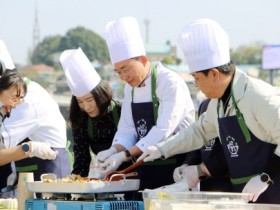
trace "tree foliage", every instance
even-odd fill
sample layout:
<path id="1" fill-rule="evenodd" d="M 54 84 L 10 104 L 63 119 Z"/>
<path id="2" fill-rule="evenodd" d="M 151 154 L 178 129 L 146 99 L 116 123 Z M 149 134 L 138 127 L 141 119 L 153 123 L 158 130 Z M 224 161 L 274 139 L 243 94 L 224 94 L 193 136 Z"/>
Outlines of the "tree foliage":
<path id="1" fill-rule="evenodd" d="M 231 53 L 231 58 L 235 64 L 239 65 L 254 64 L 259 64 L 261 63 L 262 55 L 262 49 L 264 44 L 259 42 L 250 44 L 246 45 L 243 45 L 234 50 L 232 48 Z"/>
<path id="2" fill-rule="evenodd" d="M 53 54 L 59 51 L 59 47 L 61 39 L 61 36 L 57 35 L 55 36 L 51 36 L 47 37 L 41 42 L 37 45 L 35 49 L 31 55 L 31 62 L 34 64 L 38 64 L 43 63 L 47 65 L 53 66 L 54 64 Z"/>
<path id="3" fill-rule="evenodd" d="M 85 54 L 86 54 L 90 61 L 96 60 L 102 63 L 107 63 L 109 60 L 109 55 L 105 41 L 105 40 L 94 32 L 83 27 L 78 27 L 68 31 L 65 36 L 50 36 L 45 38 L 42 42 L 38 44 L 31 56 L 31 60 L 33 64 L 43 63 L 51 66 L 55 66 L 58 61 L 57 56 L 63 51 L 69 49 L 73 49 L 81 47 Z"/>

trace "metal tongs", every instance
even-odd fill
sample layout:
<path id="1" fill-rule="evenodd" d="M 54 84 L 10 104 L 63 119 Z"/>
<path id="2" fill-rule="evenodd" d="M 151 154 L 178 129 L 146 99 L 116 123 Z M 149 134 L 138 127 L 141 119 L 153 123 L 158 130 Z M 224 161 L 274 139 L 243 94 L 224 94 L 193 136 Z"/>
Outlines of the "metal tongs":
<path id="1" fill-rule="evenodd" d="M 139 166 L 143 164 L 144 162 L 144 160 L 142 159 L 138 161 L 134 163 L 128 167 L 124 169 L 119 171 L 115 171 L 111 173 L 110 173 L 106 176 L 104 180 L 107 181 L 117 181 L 121 180 L 124 176 L 125 177 L 137 176 L 139 174 L 136 172 L 127 173 Z"/>

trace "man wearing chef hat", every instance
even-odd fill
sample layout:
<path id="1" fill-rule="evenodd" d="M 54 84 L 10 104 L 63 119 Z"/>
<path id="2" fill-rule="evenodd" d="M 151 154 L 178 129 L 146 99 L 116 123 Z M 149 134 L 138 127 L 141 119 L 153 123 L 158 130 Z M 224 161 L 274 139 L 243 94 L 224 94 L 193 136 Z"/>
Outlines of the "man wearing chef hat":
<path id="1" fill-rule="evenodd" d="M 162 157 L 166 158 L 179 153 L 191 151 L 209 143 L 208 140 L 214 137 L 219 136 L 225 155 L 233 187 L 235 192 L 250 193 L 247 200 L 260 203 L 275 203 L 280 204 L 280 196 L 279 198 L 280 187 L 280 90 L 260 80 L 249 77 L 247 74 L 240 70 L 230 61 L 229 44 L 229 40 L 228 35 L 219 24 L 212 20 L 208 19 L 199 19 L 184 28 L 180 34 L 178 40 L 179 44 L 183 51 L 187 63 L 197 86 L 206 96 L 212 99 L 209 104 L 207 111 L 199 118 L 198 122 L 188 128 L 183 130 L 176 135 L 150 148 L 141 158 L 146 157 L 144 160 L 149 161 Z M 210 175 L 206 168 L 202 166 L 201 170 L 210 177 Z"/>
<path id="2" fill-rule="evenodd" d="M 147 147 L 156 143 L 175 133 L 179 130 L 188 126 L 194 122 L 195 109 L 188 88 L 182 78 L 177 74 L 163 66 L 160 62 L 153 64 L 147 58 L 143 42 L 137 20 L 133 17 L 124 17 L 117 20 L 109 22 L 106 27 L 105 36 L 110 55 L 111 61 L 114 66 L 115 74 L 127 83 L 124 90 L 124 97 L 118 130 L 114 138 L 111 148 L 102 152 L 97 155 L 97 161 L 100 166 L 99 170 L 103 173 L 109 173 L 115 170 L 122 162 L 138 156 L 147 149 Z M 140 189 L 150 188 L 151 189 L 164 185 L 173 183 L 172 176 L 174 168 L 182 163 L 183 156 L 178 156 L 167 160 L 154 162 L 153 165 L 144 165 L 139 167 L 138 171 L 141 182 Z M 140 193 L 137 199 L 141 199 Z"/>
<path id="3" fill-rule="evenodd" d="M 45 89 L 35 82 L 31 81 L 27 78 L 24 79 L 27 86 L 27 92 L 23 102 L 14 109 L 7 113 L 2 128 L 2 134 L 6 147 L 14 147 L 22 144 L 27 145 L 23 142 L 28 142 L 33 145 L 37 145 L 38 149 L 36 157 L 31 155 L 32 158 L 25 159 L 15 162 L 17 172 L 34 172 L 34 179 L 39 181 L 42 173 L 54 173 L 59 177 L 63 177 L 70 174 L 70 164 L 66 147 L 67 140 L 66 133 L 66 123 L 59 109 L 58 105 Z M 14 69 L 15 67 L 10 55 L 5 59 L 6 69 Z M 8 178 L 7 185 L 13 185 L 16 179 L 16 177 L 13 172 Z M 51 147 L 57 155 L 57 158 L 49 157 L 45 151 L 48 151 Z M 30 148 L 24 147 L 27 153 Z M 1 50 L 3 50 L 3 41 L 1 46 Z M 42 157 L 43 159 L 40 158 L 40 152 Z M 45 158 L 43 155 L 45 152 Z M 49 159 L 55 159 L 53 160 L 47 160 Z"/>

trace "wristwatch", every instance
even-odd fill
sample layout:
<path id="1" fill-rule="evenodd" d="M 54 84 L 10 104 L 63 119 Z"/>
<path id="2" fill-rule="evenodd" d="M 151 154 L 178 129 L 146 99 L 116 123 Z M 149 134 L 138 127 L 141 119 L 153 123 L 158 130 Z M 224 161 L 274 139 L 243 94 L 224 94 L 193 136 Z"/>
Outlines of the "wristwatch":
<path id="1" fill-rule="evenodd" d="M 261 181 L 267 183 L 269 185 L 275 183 L 273 181 L 267 173 L 262 173 L 260 176 Z"/>
<path id="2" fill-rule="evenodd" d="M 198 165 L 197 166 L 198 176 L 200 181 L 202 181 L 206 179 L 207 179 L 207 175 L 206 175 L 202 172 L 200 164 Z"/>
<path id="3" fill-rule="evenodd" d="M 29 152 L 30 151 L 30 147 L 28 143 L 25 143 L 21 144 L 21 147 L 24 152 Z"/>

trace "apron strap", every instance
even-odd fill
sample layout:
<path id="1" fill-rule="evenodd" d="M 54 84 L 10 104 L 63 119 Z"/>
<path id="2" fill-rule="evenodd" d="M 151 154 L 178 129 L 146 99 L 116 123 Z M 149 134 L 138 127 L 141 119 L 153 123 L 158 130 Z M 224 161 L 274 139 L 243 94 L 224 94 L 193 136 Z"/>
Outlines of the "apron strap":
<path id="1" fill-rule="evenodd" d="M 151 90 L 153 106 L 154 119 L 155 125 L 157 120 L 158 114 L 158 108 L 159 104 L 156 93 L 156 84 L 157 70 L 155 65 L 153 64 L 151 64 L 152 71 L 151 72 Z M 134 93 L 134 88 L 132 88 L 132 101 L 133 103 Z"/>
<path id="2" fill-rule="evenodd" d="M 117 109 L 116 102 L 112 100 L 111 99 L 111 104 L 110 104 L 113 116 L 113 119 L 116 126 L 118 126 L 119 119 L 119 115 Z M 93 140 L 93 126 L 91 118 L 88 115 L 88 135 L 91 140 Z"/>
<path id="3" fill-rule="evenodd" d="M 238 107 L 234 96 L 232 86 L 232 82 L 231 85 L 231 93 L 233 104 L 235 108 L 237 119 L 239 125 L 245 138 L 247 143 L 251 142 L 251 136 L 248 128 L 246 124 L 243 116 Z M 221 100 L 219 98 L 218 102 L 217 111 L 219 117 L 219 112 Z"/>
<path id="4" fill-rule="evenodd" d="M 246 176 L 248 177 L 234 178 L 236 179 L 232 178 L 230 179 L 232 184 L 234 184 L 234 185 L 247 183 L 251 178 L 256 176 L 259 174 L 253 174 L 255 175 Z"/>
<path id="5" fill-rule="evenodd" d="M 111 100 L 111 106 L 113 117 L 114 122 L 116 126 L 118 126 L 119 120 L 119 115 L 117 109 L 116 102 L 113 100 Z"/>
<path id="6" fill-rule="evenodd" d="M 72 152 L 71 154 L 69 147 L 70 149 L 71 141 L 69 140 L 67 140 L 66 149 L 70 162 L 71 171 L 73 169 L 74 159 Z"/>
<path id="7" fill-rule="evenodd" d="M 23 79 L 26 85 L 28 85 L 31 81 L 29 78 L 25 77 Z"/>
<path id="8" fill-rule="evenodd" d="M 231 91 L 233 102 L 233 104 L 235 108 L 237 117 L 238 123 L 245 137 L 247 143 L 251 142 L 251 136 L 248 128 L 246 124 L 243 116 L 239 109 L 235 100 L 235 99 L 232 88 L 231 87 Z"/>
<path id="9" fill-rule="evenodd" d="M 37 171 L 38 169 L 38 165 L 36 164 L 32 164 L 34 165 L 23 166 L 17 167 L 16 165 L 16 172 L 24 172 Z"/>

